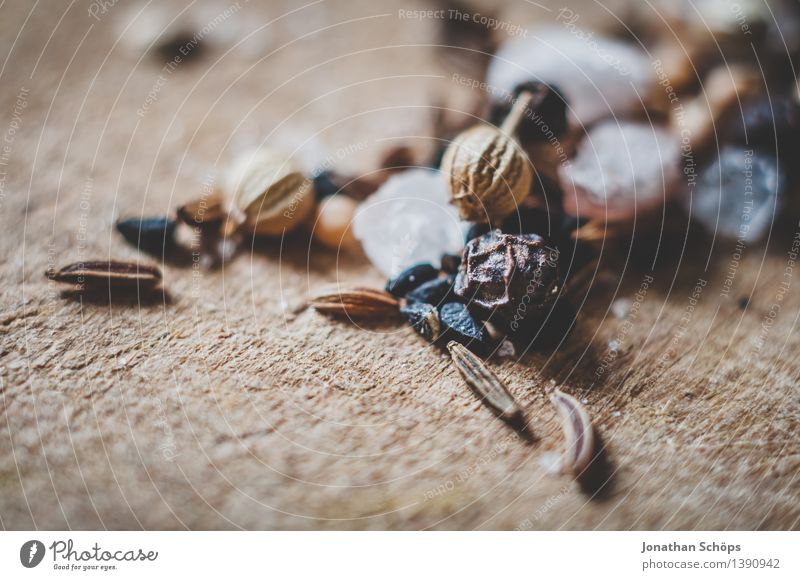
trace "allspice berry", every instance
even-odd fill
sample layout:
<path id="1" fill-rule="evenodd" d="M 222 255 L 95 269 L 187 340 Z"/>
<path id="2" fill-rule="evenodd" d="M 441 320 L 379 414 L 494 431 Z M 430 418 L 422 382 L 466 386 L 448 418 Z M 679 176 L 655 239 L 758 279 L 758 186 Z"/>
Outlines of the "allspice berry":
<path id="1" fill-rule="evenodd" d="M 315 206 L 315 195 L 313 181 L 308 178 L 288 159 L 275 151 L 267 149 L 261 149 L 255 152 L 244 155 L 234 166 L 228 177 L 226 192 L 229 200 L 231 215 L 238 218 L 241 222 L 240 229 L 255 235 L 278 236 L 301 225 L 311 214 Z"/>
<path id="2" fill-rule="evenodd" d="M 558 263 L 559 253 L 557 249 L 548 246 L 543 238 L 535 234 L 511 235 L 495 230 L 470 241 L 465 248 L 461 265 L 455 281 L 454 292 L 466 303 L 469 311 L 482 320 L 490 320 L 505 331 L 515 333 L 539 322 L 560 293 L 561 281 Z"/>
<path id="3" fill-rule="evenodd" d="M 352 223 L 357 209 L 358 203 L 349 196 L 338 194 L 324 199 L 318 206 L 313 224 L 313 234 L 315 239 L 324 245 L 334 249 L 341 249 L 349 251 L 357 249 L 359 244 L 352 232 Z"/>
<path id="4" fill-rule="evenodd" d="M 519 144 L 512 135 L 528 110 L 533 95 L 525 90 L 520 95 L 508 116 L 500 128 L 484 125 L 473 127 L 458 135 L 446 150 L 440 167 L 446 178 L 452 203 L 457 208 L 462 218 L 469 221 L 483 223 L 495 223 L 512 213 L 529 193 L 533 179 L 533 172 L 530 162 Z"/>

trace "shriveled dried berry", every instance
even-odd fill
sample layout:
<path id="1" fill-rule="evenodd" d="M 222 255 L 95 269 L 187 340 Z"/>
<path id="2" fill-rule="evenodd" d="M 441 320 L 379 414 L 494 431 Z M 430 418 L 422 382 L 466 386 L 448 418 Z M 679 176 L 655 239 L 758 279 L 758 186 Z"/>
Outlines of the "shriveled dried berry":
<path id="1" fill-rule="evenodd" d="M 438 276 L 438 272 L 430 263 L 422 263 L 411 266 L 403 271 L 393 279 L 389 280 L 385 288 L 387 292 L 399 298 L 402 297 L 422 284 L 435 278 Z"/>
<path id="2" fill-rule="evenodd" d="M 504 220 L 501 230 L 507 234 L 537 234 L 545 238 L 549 245 L 559 249 L 560 267 L 562 272 L 569 272 L 574 270 L 585 262 L 592 253 L 588 247 L 584 246 L 577 247 L 573 234 L 578 228 L 585 224 L 588 220 L 555 210 L 549 211 L 541 207 L 534 208 L 522 208 Z"/>
<path id="3" fill-rule="evenodd" d="M 421 303 L 413 303 L 405 306 L 400 309 L 401 314 L 417 332 L 430 342 L 434 342 L 439 338 L 440 332 L 440 324 L 438 311 L 435 307 L 429 304 Z"/>
<path id="4" fill-rule="evenodd" d="M 127 242 L 140 250 L 150 254 L 159 256 L 173 249 L 175 244 L 174 234 L 176 222 L 166 217 L 153 217 L 149 218 L 132 218 L 119 221 L 116 225 L 117 230 Z"/>
<path id="5" fill-rule="evenodd" d="M 454 280 L 453 275 L 441 278 L 436 278 L 426 282 L 404 296 L 408 302 L 421 302 L 436 305 L 440 305 L 444 303 L 456 299 L 452 295 Z"/>
<path id="6" fill-rule="evenodd" d="M 451 341 L 458 342 L 480 355 L 488 352 L 490 343 L 487 331 L 471 315 L 463 303 L 452 302 L 443 305 L 439 310 L 439 316 L 441 328 L 440 340 L 445 344 Z"/>
<path id="7" fill-rule="evenodd" d="M 461 263 L 461 256 L 453 254 L 443 254 L 441 258 L 441 270 L 448 274 L 455 274 L 457 273 Z"/>
<path id="8" fill-rule="evenodd" d="M 561 287 L 557 249 L 548 247 L 542 237 L 534 234 L 516 235 L 505 234 L 495 230 L 470 242 L 464 250 L 464 258 L 454 286 L 455 294 L 467 303 L 471 312 L 483 320 L 490 319 L 503 329 L 512 332 L 540 318 L 557 296 Z"/>
<path id="9" fill-rule="evenodd" d="M 524 90 L 533 94 L 527 110 L 517 130 L 517 135 L 521 143 L 525 145 L 532 143 L 548 141 L 552 137 L 551 132 L 556 136 L 563 134 L 567 127 L 566 100 L 557 88 L 538 81 L 530 81 L 516 86 L 512 94 L 512 98 L 493 104 L 489 116 L 491 122 L 498 125 L 507 117 L 511 109 L 511 105 Z"/>

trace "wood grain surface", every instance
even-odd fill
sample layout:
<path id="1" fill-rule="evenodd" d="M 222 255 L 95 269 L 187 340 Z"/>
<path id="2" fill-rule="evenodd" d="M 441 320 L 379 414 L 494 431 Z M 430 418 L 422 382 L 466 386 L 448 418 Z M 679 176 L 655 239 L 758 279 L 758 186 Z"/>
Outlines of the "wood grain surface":
<path id="1" fill-rule="evenodd" d="M 470 111 L 476 95 L 451 79 L 452 64 L 436 48 L 436 20 L 398 18 L 398 9 L 425 7 L 396 2 L 324 0 L 307 5 L 282 2 L 109 3 L 93 18 L 91 2 L 49 3 L 0 2 L 0 172 L 1 263 L 0 370 L 0 525 L 4 529 L 643 529 L 797 529 L 800 521 L 799 360 L 800 285 L 792 258 L 798 220 L 784 219 L 765 244 L 737 247 L 693 233 L 668 238 L 655 261 L 644 243 L 633 253 L 608 244 L 590 296 L 579 298 L 579 327 L 557 351 L 489 364 L 519 400 L 531 423 L 532 441 L 524 440 L 477 401 L 443 354 L 397 322 L 355 326 L 297 308 L 308 293 L 327 283 L 383 284 L 383 279 L 363 257 L 339 254 L 309 243 L 305 233 L 249 246 L 220 270 L 205 270 L 188 261 L 163 263 L 166 298 L 109 302 L 65 297 L 42 273 L 50 266 L 88 259 L 138 259 L 112 227 L 118 216 L 163 215 L 210 188 L 236 153 L 263 142 L 279 147 L 308 169 L 327 161 L 347 171 L 368 172 L 388 147 L 404 142 L 424 152 L 433 148 L 432 105 Z M 551 468 L 564 439 L 545 390 L 553 384 L 584 401 L 606 448 L 610 479 L 602 493 L 590 493 Z M 202 53 L 170 69 L 146 48 L 162 30 L 206 30 Z M 508 5 L 507 13 L 528 23 L 554 17 L 533 5 Z M 617 318 L 608 308 L 619 297 L 631 300 L 628 314 Z M 680 218 L 671 218 L 670 229 L 686 228 Z"/>

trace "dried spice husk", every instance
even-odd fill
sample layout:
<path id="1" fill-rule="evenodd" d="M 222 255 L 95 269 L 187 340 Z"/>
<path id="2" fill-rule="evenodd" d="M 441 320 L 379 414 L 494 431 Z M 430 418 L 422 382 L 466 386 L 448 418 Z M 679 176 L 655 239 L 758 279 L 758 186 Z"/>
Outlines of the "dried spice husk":
<path id="1" fill-rule="evenodd" d="M 594 428 L 588 413 L 582 404 L 577 399 L 555 388 L 551 393 L 549 398 L 560 417 L 565 438 L 564 469 L 570 471 L 574 476 L 579 477 L 586 471 L 595 456 L 595 437 Z"/>
<path id="2" fill-rule="evenodd" d="M 159 268 L 149 265 L 115 261 L 88 261 L 72 263 L 58 270 L 49 270 L 45 273 L 48 278 L 60 283 L 75 285 L 77 290 L 93 290 L 109 287 L 113 288 L 128 289 L 138 287 L 145 290 L 155 288 L 161 284 L 163 276 Z"/>
<path id="3" fill-rule="evenodd" d="M 497 376 L 485 366 L 483 362 L 465 347 L 454 340 L 446 344 L 454 364 L 466 383 L 476 395 L 486 405 L 502 419 L 508 422 L 519 423 L 523 418 L 522 409 Z"/>
<path id="4" fill-rule="evenodd" d="M 335 316 L 347 316 L 353 318 L 378 318 L 396 315 L 399 310 L 399 301 L 387 292 L 369 288 L 355 287 L 351 288 L 325 290 L 309 299 L 309 305 L 319 312 Z"/>
<path id="5" fill-rule="evenodd" d="M 305 176 L 292 161 L 269 149 L 261 149 L 256 152 L 242 156 L 229 174 L 226 191 L 230 199 L 229 211 L 234 219 L 239 222 L 241 231 L 255 235 L 278 236 L 301 225 L 310 217 L 315 206 L 314 182 Z"/>

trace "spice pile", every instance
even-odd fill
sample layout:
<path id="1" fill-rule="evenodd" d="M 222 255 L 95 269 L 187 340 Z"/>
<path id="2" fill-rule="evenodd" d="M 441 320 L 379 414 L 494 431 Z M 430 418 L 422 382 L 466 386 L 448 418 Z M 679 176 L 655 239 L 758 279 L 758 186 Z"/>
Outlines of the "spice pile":
<path id="1" fill-rule="evenodd" d="M 718 235 L 755 240 L 766 234 L 785 202 L 784 192 L 793 175 L 780 162 L 800 149 L 800 109 L 794 79 L 773 68 L 756 69 L 749 54 L 733 51 L 721 60 L 711 55 L 705 34 L 688 28 L 685 44 L 649 31 L 655 62 L 635 45 L 597 35 L 589 46 L 569 14 L 558 15 L 563 24 L 504 44 L 486 72 L 483 121 L 470 128 L 437 126 L 436 136 L 448 144 L 427 163 L 417 163 L 410 148 L 394 148 L 370 177 L 347 176 L 327 167 L 309 176 L 276 151 L 263 149 L 247 154 L 233 166 L 219 192 L 180 207 L 173 218 L 124 219 L 116 225 L 122 237 L 140 250 L 168 261 L 189 251 L 175 240 L 179 222 L 192 228 L 206 268 L 219 267 L 253 236 L 278 237 L 307 226 L 317 243 L 341 251 L 362 252 L 388 279 L 384 290 L 357 286 L 320 291 L 307 302 L 317 311 L 338 318 L 403 319 L 426 341 L 449 352 L 464 381 L 503 421 L 525 430 L 524 411 L 479 357 L 520 357 L 531 349 L 551 348 L 566 340 L 577 316 L 568 296 L 574 277 L 594 259 L 595 243 L 610 236 L 625 237 L 637 222 L 662 213 L 666 205 L 684 206 L 693 219 Z M 148 292 L 160 288 L 161 272 L 153 266 L 105 262 L 70 265 L 47 276 L 86 292 L 113 287 Z M 563 422 L 568 444 L 565 467 L 582 474 L 596 456 L 594 432 L 588 414 L 575 398 L 553 389 L 550 399 Z M 729 29 L 711 34 L 715 43 L 733 33 Z M 668 20 L 678 22 L 684 16 L 665 8 Z M 786 12 L 798 22 L 796 10 Z"/>

